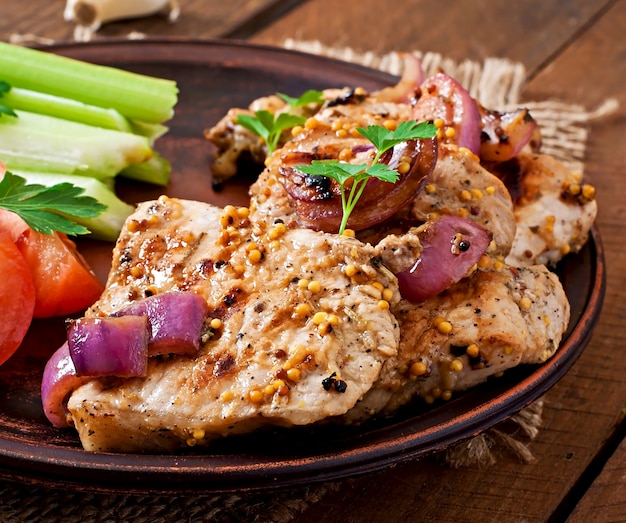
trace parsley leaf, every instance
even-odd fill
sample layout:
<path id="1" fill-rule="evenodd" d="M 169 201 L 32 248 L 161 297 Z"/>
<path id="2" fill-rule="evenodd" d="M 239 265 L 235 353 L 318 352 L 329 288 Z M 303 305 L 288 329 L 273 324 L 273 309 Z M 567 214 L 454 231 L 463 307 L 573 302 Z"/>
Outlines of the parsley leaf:
<path id="1" fill-rule="evenodd" d="M 297 169 L 307 174 L 315 176 L 324 176 L 333 179 L 339 183 L 343 214 L 338 234 L 342 234 L 345 230 L 349 217 L 361 196 L 369 179 L 375 177 L 388 182 L 395 182 L 398 177 L 398 172 L 383 164 L 375 164 L 369 167 L 365 164 L 352 164 L 341 162 L 337 160 L 314 160 L 308 165 L 297 165 Z M 352 183 L 349 189 L 345 186 L 350 179 Z"/>
<path id="2" fill-rule="evenodd" d="M 238 115 L 236 122 L 262 138 L 266 143 L 268 150 L 268 156 L 272 154 L 277 147 L 282 133 L 286 130 L 305 123 L 306 118 L 291 112 L 294 108 L 313 103 L 322 103 L 322 91 L 309 90 L 304 93 L 297 99 L 281 93 L 276 94 L 287 103 L 289 107 L 288 111 L 277 114 L 273 114 L 266 110 L 255 111 L 254 115 L 244 114 Z"/>
<path id="3" fill-rule="evenodd" d="M 89 218 L 97 216 L 108 207 L 89 196 L 81 196 L 85 189 L 68 183 L 60 183 L 49 187 L 37 184 L 27 184 L 25 179 L 7 171 L 0 182 L 0 208 L 16 213 L 35 231 L 47 234 L 57 231 L 62 233 L 76 235 L 90 233 L 87 228 L 74 222 L 71 218 Z"/>
<path id="4" fill-rule="evenodd" d="M 358 132 L 373 143 L 377 150 L 377 154 L 374 163 L 379 159 L 382 154 L 396 145 L 405 141 L 416 139 L 433 138 L 436 133 L 436 127 L 430 123 L 412 120 L 401 122 L 393 132 L 380 125 L 371 125 L 366 128 L 357 128 Z"/>
<path id="5" fill-rule="evenodd" d="M 371 125 L 366 128 L 358 128 L 359 133 L 372 142 L 377 150 L 371 165 L 363 164 L 350 164 L 333 159 L 329 160 L 314 160 L 308 165 L 299 165 L 295 167 L 306 174 L 331 178 L 339 184 L 340 190 L 343 214 L 338 234 L 342 234 L 345 230 L 349 217 L 363 192 L 369 178 L 376 178 L 386 182 L 395 183 L 399 177 L 399 173 L 386 164 L 378 163 L 382 154 L 396 145 L 409 140 L 431 138 L 436 137 L 436 127 L 430 123 L 411 121 L 407 121 L 399 124 L 395 130 L 391 131 L 382 126 Z M 347 187 L 349 181 L 351 181 L 351 187 Z"/>
<path id="6" fill-rule="evenodd" d="M 238 115 L 236 122 L 261 137 L 267 142 L 274 126 L 274 115 L 268 111 L 264 110 L 259 110 L 254 113 L 254 116 L 246 114 Z"/>
<path id="7" fill-rule="evenodd" d="M 266 143 L 268 150 L 268 156 L 272 154 L 276 148 L 283 131 L 294 126 L 303 124 L 306 120 L 304 117 L 287 113 L 282 113 L 275 115 L 266 110 L 259 110 L 254 113 L 254 116 L 244 114 L 237 116 L 237 123 L 263 138 Z"/>
<path id="8" fill-rule="evenodd" d="M 323 103 L 323 95 L 322 91 L 312 90 L 308 90 L 299 97 L 295 98 L 282 93 L 277 93 L 277 97 L 278 96 L 289 105 L 290 109 L 306 105 L 313 103 L 319 104 Z"/>
<path id="9" fill-rule="evenodd" d="M 0 103 L 0 118 L 3 114 L 11 116 L 17 117 L 17 114 L 9 107 Z M 9 92 L 11 88 L 10 84 L 4 81 L 0 80 L 0 98 L 5 94 Z"/>

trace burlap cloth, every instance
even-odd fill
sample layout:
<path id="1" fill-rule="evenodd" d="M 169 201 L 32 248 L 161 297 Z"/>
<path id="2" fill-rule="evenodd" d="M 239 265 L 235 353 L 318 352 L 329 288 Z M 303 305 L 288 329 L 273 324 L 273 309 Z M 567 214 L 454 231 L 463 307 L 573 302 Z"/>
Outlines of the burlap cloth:
<path id="1" fill-rule="evenodd" d="M 105 494 L 56 489 L 10 482 L 0 482 L 0 522 L 8 523 L 96 522 L 100 523 L 135 522 L 157 523 L 182 522 L 266 522 L 287 523 L 330 491 L 340 488 L 339 482 L 264 493 L 227 494 L 153 495 Z M 617 103 L 611 99 L 593 112 L 581 106 L 566 104 L 555 100 L 541 101 L 522 100 L 526 71 L 522 65 L 505 59 L 492 58 L 480 63 L 469 61 L 455 62 L 437 54 L 412 51 L 420 57 L 427 75 L 441 69 L 455 77 L 485 106 L 502 110 L 518 107 L 523 102 L 541 126 L 544 152 L 554 155 L 574 170 L 582 173 L 588 124 L 592 119 L 612 111 Z M 509 458 L 528 462 L 534 459 L 529 445 L 540 431 L 544 400 L 540 399 L 507 421 L 507 427 L 496 426 L 477 436 L 448 449 L 440 455 L 442 466 L 489 466 L 496 462 L 496 456 L 505 453 Z M 288 48 L 350 61 L 398 75 L 402 73 L 402 60 L 396 52 L 381 56 L 371 53 L 358 53 L 348 48 L 328 48 L 319 43 L 288 40 L 283 44 Z M 23 43 L 24 39 L 17 34 L 13 42 Z"/>

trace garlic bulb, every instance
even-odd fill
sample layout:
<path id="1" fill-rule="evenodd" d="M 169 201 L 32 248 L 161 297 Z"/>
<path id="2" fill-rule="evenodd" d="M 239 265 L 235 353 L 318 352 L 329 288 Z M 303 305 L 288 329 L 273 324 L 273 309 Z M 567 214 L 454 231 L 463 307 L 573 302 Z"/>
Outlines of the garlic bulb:
<path id="1" fill-rule="evenodd" d="M 91 37 L 103 24 L 111 21 L 148 16 L 162 12 L 167 14 L 169 21 L 173 22 L 177 20 L 180 14 L 180 8 L 178 0 L 67 0 L 64 12 L 64 20 L 77 23 L 73 38 L 79 41 L 89 41 Z"/>

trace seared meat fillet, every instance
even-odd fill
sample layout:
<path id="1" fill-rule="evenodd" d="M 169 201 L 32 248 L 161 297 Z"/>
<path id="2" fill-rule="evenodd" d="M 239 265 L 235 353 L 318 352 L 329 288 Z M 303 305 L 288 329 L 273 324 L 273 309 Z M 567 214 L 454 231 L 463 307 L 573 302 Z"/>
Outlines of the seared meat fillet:
<path id="1" fill-rule="evenodd" d="M 597 204 L 593 187 L 582 183 L 580 175 L 575 174 L 553 157 L 541 154 L 522 153 L 517 158 L 496 168 L 507 184 L 515 202 L 516 235 L 507 262 L 513 265 L 543 264 L 554 266 L 565 254 L 578 252 L 587 241 L 589 233 L 597 215 Z"/>
<path id="2" fill-rule="evenodd" d="M 556 352 L 569 321 L 569 303 L 558 278 L 543 265 L 555 263 L 564 253 L 581 248 L 597 213 L 592 193 L 554 159 L 524 152 L 509 162 L 486 166 L 472 153 L 453 144 L 433 142 L 428 179 L 388 214 L 357 229 L 358 238 L 313 231 L 319 224 L 316 201 L 326 199 L 323 179 L 302 177 L 294 165 L 331 158 L 353 163 L 370 163 L 374 155 L 373 145 L 356 131 L 371 124 L 392 127 L 412 117 L 413 83 L 407 80 L 398 87 L 370 94 L 361 89 L 324 91 L 325 102 L 296 109 L 309 120 L 282 137 L 279 148 L 268 158 L 264 141 L 236 123 L 237 115 L 263 109 L 276 113 L 291 109 L 277 96 L 258 99 L 246 109 L 233 109 L 204 135 L 219 148 L 212 170 L 217 183 L 235 174 L 242 154 L 267 165 L 250 189 L 250 208 L 218 208 L 208 204 L 167 198 L 141 204 L 127 221 L 115 247 L 111 272 L 103 296 L 85 315 L 93 318 L 112 315 L 149 295 L 170 291 L 194 292 L 206 300 L 209 311 L 198 355 L 150 356 L 146 378 L 94 378 L 73 391 L 67 406 L 84 448 L 95 451 L 171 451 L 189 445 L 207 445 L 216 437 L 249 432 L 263 426 L 291 426 L 330 421 L 358 423 L 376 414 L 388 415 L 418 396 L 428 403 L 481 383 L 492 376 L 517 365 L 543 363 Z M 418 227 L 444 213 L 468 218 L 487 230 L 492 241 L 488 249 L 457 283 L 423 302 L 415 304 L 401 297 L 396 275 L 412 266 L 429 245 L 421 245 Z M 314 224 L 303 228 L 302 202 L 312 203 Z M 312 185 L 319 194 L 309 199 L 307 191 Z M 369 207 L 372 214 L 379 218 L 381 207 Z"/>
<path id="3" fill-rule="evenodd" d="M 417 396 L 429 402 L 485 381 L 489 376 L 523 363 L 543 363 L 558 347 L 569 318 L 569 305 L 558 279 L 543 266 L 517 269 L 494 259 L 447 290 L 419 305 L 400 298 L 395 277 L 386 266 L 419 256 L 420 242 L 412 232 L 396 239 L 389 250 L 390 238 L 375 247 L 355 239 L 287 225 L 281 220 L 270 226 L 265 214 L 229 208 L 223 210 L 206 204 L 166 199 L 144 203 L 128 221 L 114 251 L 114 263 L 104 296 L 89 310 L 87 316 L 106 316 L 149 294 L 174 290 L 195 292 L 207 299 L 211 318 L 220 320 L 197 356 L 151 357 L 147 378 L 95 378 L 73 392 L 67 406 L 85 449 L 96 451 L 171 451 L 189 444 L 206 445 L 215 437 L 247 432 L 269 425 L 289 426 L 313 423 L 327 419 L 355 423 L 379 413 L 388 414 Z"/>
<path id="4" fill-rule="evenodd" d="M 95 379 L 73 391 L 67 406 L 85 449 L 97 451 L 164 451 L 191 444 L 204 444 L 217 436 L 246 432 L 263 425 L 299 425 L 345 414 L 374 384 L 385 359 L 396 354 L 399 335 L 398 323 L 385 304 L 399 300 L 395 277 L 379 265 L 373 248 L 351 238 L 285 226 L 251 222 L 244 209 L 227 208 L 223 210 L 207 204 L 163 198 L 157 201 L 143 203 L 127 221 L 115 248 L 111 273 L 103 297 L 88 311 L 87 316 L 106 316 L 149 294 L 175 290 L 198 293 L 208 301 L 211 319 L 221 320 L 195 357 L 175 356 L 150 358 L 147 378 Z M 381 301 L 384 289 L 389 301 Z"/>
<path id="5" fill-rule="evenodd" d="M 385 360 L 379 379 L 359 404 L 350 411 L 345 418 L 353 422 L 367 419 L 375 413 L 390 414 L 414 398 L 419 397 L 430 403 L 439 398 L 449 399 L 453 392 L 465 390 L 484 382 L 490 377 L 521 364 L 534 364 L 546 361 L 557 349 L 569 322 L 569 303 L 557 276 L 542 266 L 519 268 L 497 265 L 487 270 L 480 270 L 427 301 L 416 305 L 403 299 L 391 308 L 399 323 L 401 335 L 398 354 Z"/>
<path id="6" fill-rule="evenodd" d="M 259 136 L 237 123 L 237 119 L 240 114 L 251 114 L 259 110 L 265 110 L 275 114 L 288 109 L 287 104 L 277 96 L 267 96 L 253 101 L 247 109 L 235 108 L 230 109 L 224 117 L 214 126 L 204 131 L 204 137 L 218 148 L 212 166 L 213 181 L 217 184 L 237 174 L 238 164 L 241 158 L 248 157 L 253 163 L 262 164 L 266 158 L 267 150 L 265 143 Z"/>
<path id="7" fill-rule="evenodd" d="M 365 139 L 353 130 L 357 123 L 364 127 L 370 124 L 381 124 L 387 119 L 407 120 L 410 116 L 411 106 L 406 99 L 401 102 L 393 99 L 388 91 L 384 90 L 370 94 L 362 89 L 328 89 L 323 91 L 324 105 L 312 104 L 291 109 L 283 100 L 276 96 L 263 97 L 256 100 L 246 109 L 233 108 L 213 127 L 205 130 L 204 135 L 206 139 L 217 147 L 212 172 L 214 182 L 219 183 L 236 174 L 239 160 L 247 156 L 259 164 L 263 164 L 267 155 L 267 149 L 261 138 L 236 122 L 240 114 L 251 114 L 259 110 L 265 110 L 273 114 L 278 114 L 285 111 L 307 117 L 314 116 L 315 124 L 312 120 L 307 127 L 307 131 L 314 131 L 315 139 L 325 135 L 322 145 L 326 145 L 336 152 L 335 156 L 344 148 L 349 148 L 356 143 L 365 143 Z M 280 142 L 281 147 L 293 137 L 286 131 Z M 351 127 L 347 129 L 343 128 L 343 123 L 351 122 Z M 310 135 L 306 141 L 310 143 Z M 316 123 L 323 124 L 315 127 Z"/>
<path id="8" fill-rule="evenodd" d="M 416 197 L 411 206 L 411 214 L 419 223 L 428 221 L 431 217 L 442 214 L 453 214 L 465 217 L 477 223 L 490 232 L 493 238 L 492 252 L 506 256 L 509 252 L 516 232 L 516 224 L 511 197 L 503 183 L 494 175 L 481 166 L 478 160 L 474 155 L 455 146 L 440 145 L 437 163 L 424 190 Z"/>

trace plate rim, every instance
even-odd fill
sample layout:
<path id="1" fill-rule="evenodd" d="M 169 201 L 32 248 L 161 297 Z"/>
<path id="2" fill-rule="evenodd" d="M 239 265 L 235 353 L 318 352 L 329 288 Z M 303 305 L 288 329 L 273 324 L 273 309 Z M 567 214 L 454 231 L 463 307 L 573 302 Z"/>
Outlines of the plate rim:
<path id="1" fill-rule="evenodd" d="M 280 460 L 248 457 L 243 464 L 232 465 L 233 456 L 195 455 L 162 455 L 91 453 L 80 448 L 47 446 L 50 452 L 44 456 L 36 452 L 40 446 L 0 437 L 0 476 L 30 482 L 73 486 L 84 490 L 107 491 L 121 489 L 125 492 L 168 492 L 195 491 L 228 492 L 235 490 L 258 490 L 328 481 L 370 473 L 404 461 L 417 458 L 444 448 L 454 442 L 474 435 L 507 418 L 541 396 L 529 385 L 542 375 L 551 388 L 574 364 L 591 338 L 603 305 L 606 283 L 606 271 L 603 246 L 598 227 L 594 224 L 587 244 L 595 270 L 581 317 L 555 355 L 516 384 L 515 390 L 508 389 L 498 396 L 500 407 L 490 412 L 490 401 L 473 410 L 474 416 L 466 415 L 463 438 L 454 437 L 444 430 L 453 424 L 451 419 L 431 427 L 430 432 L 441 431 L 435 443 L 423 448 L 415 444 L 415 434 L 407 434 L 389 446 L 371 445 L 337 453 Z M 382 82 L 392 81 L 393 76 L 378 70 L 328 57 L 277 47 L 232 40 L 172 38 L 149 38 L 131 41 L 112 38 L 91 43 L 59 42 L 44 48 L 54 52 L 70 52 L 86 48 L 108 47 L 131 46 L 144 49 L 165 44 L 185 47 L 196 46 L 204 48 L 213 46 L 253 54 L 292 56 L 315 63 L 327 63 L 343 69 L 353 69 Z M 105 474 L 97 481 L 83 482 L 86 474 Z M 155 488 L 155 483 L 170 479 L 170 487 Z M 569 346 L 573 338 L 582 340 L 573 351 Z M 119 474 L 127 475 L 129 481 L 120 482 Z M 144 480 L 144 485 L 137 485 L 137 478 Z M 143 58 L 134 63 L 146 63 Z M 515 400 L 515 409 L 509 406 Z M 137 466 L 137 460 L 145 463 Z M 24 456 L 31 458 L 25 463 Z"/>

